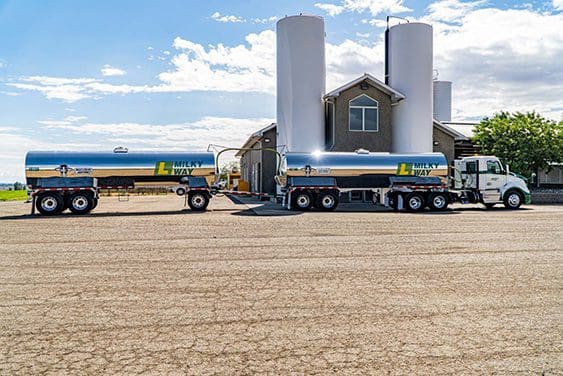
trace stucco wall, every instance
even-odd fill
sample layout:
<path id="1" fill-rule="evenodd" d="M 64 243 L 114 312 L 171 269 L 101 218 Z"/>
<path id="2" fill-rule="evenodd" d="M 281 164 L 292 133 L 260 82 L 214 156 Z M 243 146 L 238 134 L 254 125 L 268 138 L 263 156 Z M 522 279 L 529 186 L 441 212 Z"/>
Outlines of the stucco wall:
<path id="1" fill-rule="evenodd" d="M 371 86 L 366 90 L 362 90 L 359 84 L 340 93 L 340 95 L 334 99 L 335 106 L 334 145 L 327 145 L 327 150 L 336 151 L 353 151 L 359 148 L 366 149 L 375 152 L 388 152 L 391 148 L 391 100 L 388 95 Z M 349 101 L 363 94 L 365 94 L 379 102 L 379 128 L 377 132 L 354 131 L 349 131 Z"/>

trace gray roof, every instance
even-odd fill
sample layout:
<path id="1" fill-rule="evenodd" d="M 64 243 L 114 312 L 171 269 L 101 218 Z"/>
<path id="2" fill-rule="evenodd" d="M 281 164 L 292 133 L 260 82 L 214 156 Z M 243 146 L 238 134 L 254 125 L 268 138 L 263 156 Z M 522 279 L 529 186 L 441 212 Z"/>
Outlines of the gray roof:
<path id="1" fill-rule="evenodd" d="M 324 99 L 339 96 L 341 92 L 350 88 L 364 81 L 376 88 L 387 94 L 391 97 L 392 103 L 396 103 L 406 98 L 406 96 L 398 91 L 389 86 L 367 73 L 363 73 L 365 74 L 361 76 L 334 90 L 330 92 L 323 97 Z"/>
<path id="2" fill-rule="evenodd" d="M 248 139 L 246 141 L 241 148 L 242 149 L 247 149 L 251 148 L 263 137 L 265 133 L 272 129 L 276 128 L 277 124 L 275 123 L 271 123 L 271 124 L 261 129 L 250 135 Z M 246 150 L 240 150 L 234 155 L 237 157 L 241 157 L 245 154 Z"/>
<path id="3" fill-rule="evenodd" d="M 433 125 L 444 132 L 445 133 L 451 136 L 456 140 L 467 140 L 469 139 L 465 135 L 451 127 L 435 119 L 433 119 Z"/>

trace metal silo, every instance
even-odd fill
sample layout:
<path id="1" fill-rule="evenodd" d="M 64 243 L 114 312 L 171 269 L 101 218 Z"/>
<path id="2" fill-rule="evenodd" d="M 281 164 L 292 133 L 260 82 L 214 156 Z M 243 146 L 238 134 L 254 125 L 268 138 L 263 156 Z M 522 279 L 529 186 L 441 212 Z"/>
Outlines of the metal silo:
<path id="1" fill-rule="evenodd" d="M 433 83 L 433 113 L 434 119 L 447 122 L 451 121 L 452 109 L 452 81 L 442 81 L 434 80 Z"/>
<path id="2" fill-rule="evenodd" d="M 286 145 L 283 151 L 302 152 L 311 152 L 325 149 L 325 139 L 324 112 L 322 98 L 325 92 L 325 37 L 324 22 L 321 17 L 304 15 L 285 17 L 277 22 L 277 110 L 278 150 L 282 151 L 282 146 Z"/>
<path id="3" fill-rule="evenodd" d="M 389 85 L 406 96 L 406 99 L 392 109 L 393 130 L 392 135 L 392 151 L 398 153 L 429 152 L 433 150 L 432 136 L 433 126 L 433 79 L 433 45 L 432 26 L 422 23 L 403 23 L 391 27 L 388 31 L 387 59 L 388 81 Z"/>

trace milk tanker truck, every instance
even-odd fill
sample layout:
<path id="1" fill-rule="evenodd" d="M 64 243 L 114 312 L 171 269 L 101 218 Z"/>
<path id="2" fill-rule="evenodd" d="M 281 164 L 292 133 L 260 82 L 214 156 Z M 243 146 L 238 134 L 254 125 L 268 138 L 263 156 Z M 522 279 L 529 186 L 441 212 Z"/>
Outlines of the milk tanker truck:
<path id="1" fill-rule="evenodd" d="M 530 201 L 530 193 L 523 178 L 511 173 L 495 156 L 477 156 L 457 159 L 449 169 L 443 153 L 405 154 L 375 153 L 359 150 L 353 153 L 330 152 L 308 153 L 287 153 L 280 157 L 280 165 L 275 179 L 280 189 L 283 206 L 288 209 L 305 210 L 315 207 L 326 212 L 336 209 L 341 194 L 354 191 L 367 191 L 372 194 L 373 202 L 398 210 L 420 211 L 427 207 L 431 210 L 445 210 L 450 203 L 481 203 L 489 207 L 502 203 L 508 208 L 515 209 Z M 217 171 L 216 155 L 211 152 L 130 152 L 126 149 L 117 148 L 112 152 L 29 152 L 26 157 L 26 179 L 35 208 L 43 215 L 56 215 L 67 209 L 76 214 L 87 214 L 97 206 L 100 189 L 131 189 L 137 184 L 148 183 L 175 185 L 175 192 L 185 197 L 190 208 L 195 211 L 205 211 L 213 194 L 230 192 L 219 190 L 213 186 Z"/>
<path id="2" fill-rule="evenodd" d="M 334 152 L 302 153 L 287 153 L 282 160 L 281 173 L 276 178 L 283 195 L 283 205 L 289 209 L 306 210 L 312 207 L 327 211 L 333 210 L 338 206 L 340 194 L 355 191 L 366 191 L 371 192 L 374 204 L 381 204 L 398 210 L 421 211 L 426 207 L 435 211 L 445 210 L 450 203 L 481 203 L 490 208 L 497 204 L 501 204 L 510 209 L 517 209 L 524 203 L 530 203 L 530 193 L 523 178 L 509 171 L 508 166 L 503 166 L 496 156 L 479 156 L 467 157 L 454 161 L 453 166 L 448 167 L 445 156 L 440 153 L 405 154 L 373 153 L 363 150 L 359 150 L 354 153 Z"/>

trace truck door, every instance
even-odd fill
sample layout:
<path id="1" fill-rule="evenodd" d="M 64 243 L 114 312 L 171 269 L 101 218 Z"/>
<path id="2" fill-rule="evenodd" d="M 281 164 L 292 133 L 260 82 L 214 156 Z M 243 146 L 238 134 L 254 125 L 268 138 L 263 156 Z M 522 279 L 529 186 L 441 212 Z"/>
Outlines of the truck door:
<path id="1" fill-rule="evenodd" d="M 500 202 L 500 189 L 506 182 L 506 175 L 503 170 L 499 161 L 495 159 L 488 159 L 486 162 L 486 170 L 481 175 L 481 183 L 480 188 L 484 202 L 489 203 Z"/>

